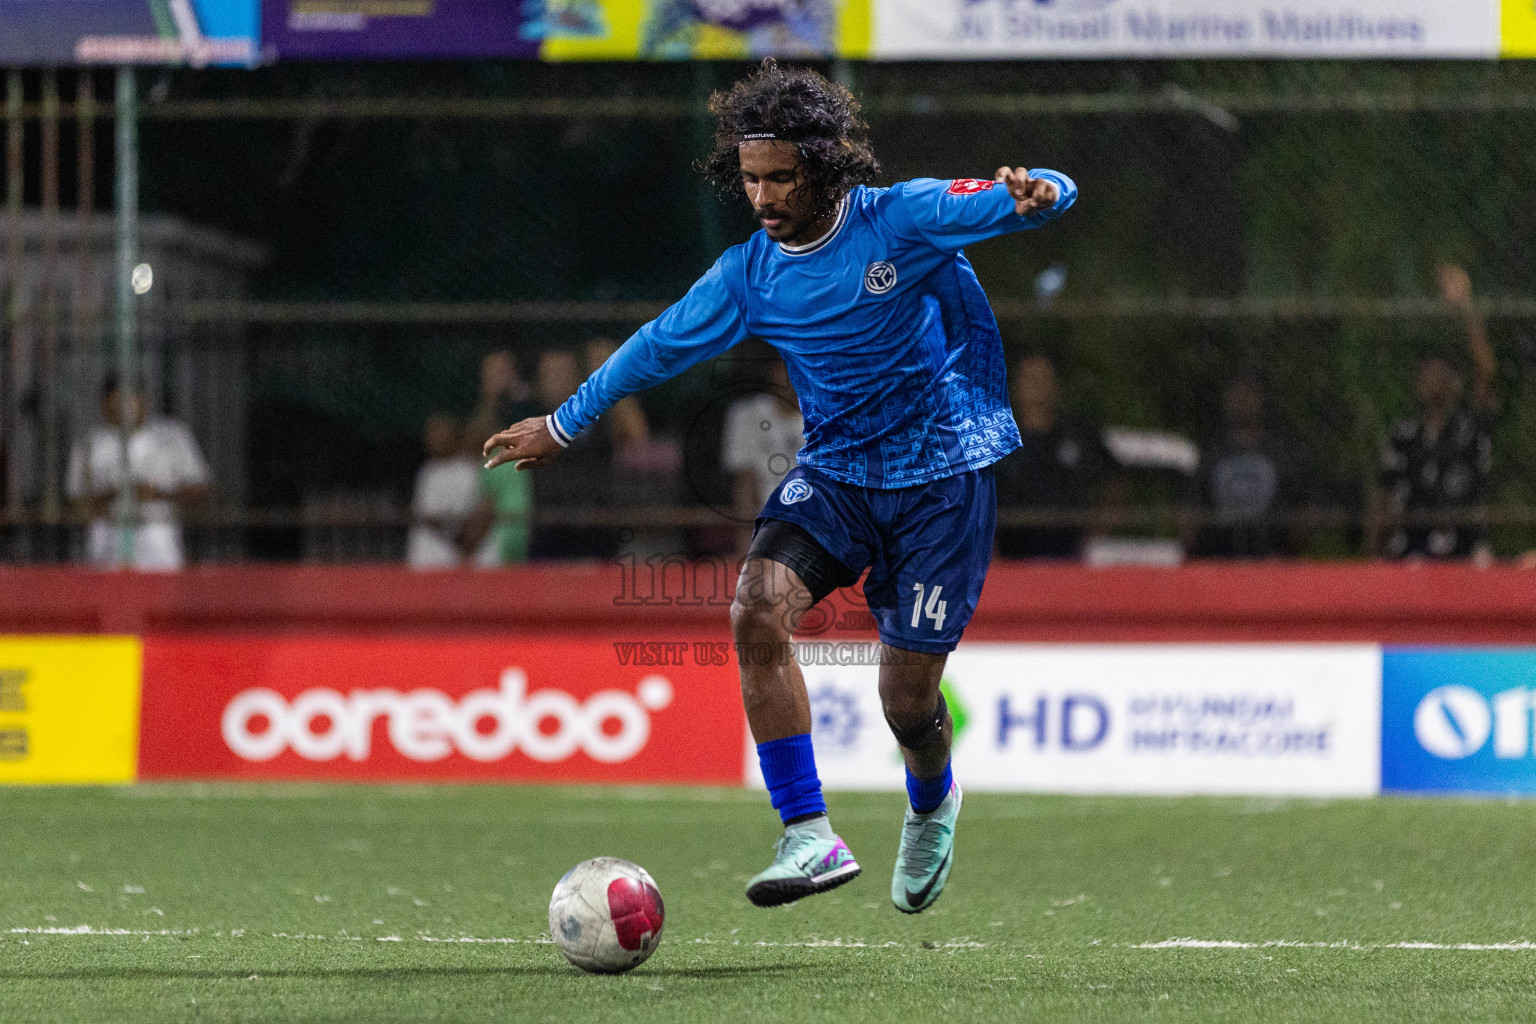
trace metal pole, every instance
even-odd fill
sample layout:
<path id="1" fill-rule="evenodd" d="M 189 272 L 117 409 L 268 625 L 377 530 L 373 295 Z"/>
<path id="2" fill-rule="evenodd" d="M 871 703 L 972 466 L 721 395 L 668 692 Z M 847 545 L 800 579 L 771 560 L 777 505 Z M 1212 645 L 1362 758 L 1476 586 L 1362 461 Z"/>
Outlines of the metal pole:
<path id="1" fill-rule="evenodd" d="M 117 358 L 121 451 L 119 465 L 122 495 L 118 504 L 119 561 L 126 568 L 134 564 L 134 545 L 137 522 L 137 494 L 130 474 L 129 451 L 134 426 L 127 414 L 130 396 L 136 394 L 138 371 L 136 298 L 132 283 L 132 273 L 138 254 L 138 159 L 136 79 L 134 69 L 124 66 L 117 70 L 115 99 L 116 111 L 116 256 Z"/>
<path id="2" fill-rule="evenodd" d="M 7 168 L 5 265 L 7 302 L 5 330 L 8 347 L 6 366 L 9 390 L 0 390 L 0 413 L 3 417 L 5 440 L 8 453 L 5 469 L 8 512 L 13 519 L 20 519 L 22 507 L 19 438 L 21 393 L 22 340 L 20 333 L 23 258 L 21 217 L 23 197 L 23 124 L 22 116 L 23 84 L 20 70 L 11 70 L 6 77 L 6 164 Z"/>
<path id="3" fill-rule="evenodd" d="M 42 518 L 48 529 L 59 522 L 61 510 L 59 421 L 58 408 L 59 382 L 58 345 L 59 341 L 57 284 L 59 249 L 59 109 L 60 103 L 57 69 L 47 68 L 42 71 L 41 170 L 41 204 L 43 217 L 42 262 L 40 288 L 43 314 L 41 355 L 38 384 L 42 449 Z M 51 548 L 55 538 L 50 533 L 44 542 Z"/>
<path id="4" fill-rule="evenodd" d="M 74 382 L 73 413 L 70 419 L 73 436 L 88 444 L 92 413 L 99 407 L 101 353 L 97 331 L 98 303 L 94 278 L 96 249 L 92 238 L 95 180 L 94 124 L 95 120 L 94 73 L 88 69 L 78 72 L 75 107 L 77 122 L 77 229 L 73 311 L 75 318 L 73 349 Z M 81 399 L 82 391 L 93 399 Z"/>

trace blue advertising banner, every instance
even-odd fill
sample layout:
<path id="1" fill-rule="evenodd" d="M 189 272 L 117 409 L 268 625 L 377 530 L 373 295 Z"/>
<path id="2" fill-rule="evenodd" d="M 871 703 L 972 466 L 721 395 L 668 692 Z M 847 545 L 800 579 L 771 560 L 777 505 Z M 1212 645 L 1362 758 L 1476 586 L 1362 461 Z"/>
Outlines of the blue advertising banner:
<path id="1" fill-rule="evenodd" d="M 1517 793 L 1536 793 L 1536 747 L 1533 743 L 1533 710 L 1536 706 L 1536 648 L 1491 649 L 1459 648 L 1386 649 L 1383 654 L 1382 790 L 1387 791 Z"/>
<path id="2" fill-rule="evenodd" d="M 0 65 L 148 64 L 251 65 L 258 59 L 259 0 L 0 0 Z"/>

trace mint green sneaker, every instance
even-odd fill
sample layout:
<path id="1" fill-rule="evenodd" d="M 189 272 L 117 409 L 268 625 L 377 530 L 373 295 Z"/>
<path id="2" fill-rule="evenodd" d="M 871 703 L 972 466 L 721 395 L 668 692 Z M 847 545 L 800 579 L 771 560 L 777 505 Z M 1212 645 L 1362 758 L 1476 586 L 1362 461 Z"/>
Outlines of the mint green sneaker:
<path id="1" fill-rule="evenodd" d="M 789 830 L 776 841 L 774 863 L 750 880 L 746 892 L 748 899 L 758 907 L 771 907 L 793 902 L 804 897 L 828 891 L 852 880 L 860 874 L 861 869 L 843 840 L 835 834 L 829 839 Z"/>
<path id="2" fill-rule="evenodd" d="M 943 802 L 932 813 L 919 815 L 908 805 L 904 820 L 901 840 L 893 875 L 891 891 L 893 903 L 902 913 L 917 914 L 930 906 L 942 892 L 953 864 L 954 827 L 961 807 L 962 793 L 956 782 Z"/>

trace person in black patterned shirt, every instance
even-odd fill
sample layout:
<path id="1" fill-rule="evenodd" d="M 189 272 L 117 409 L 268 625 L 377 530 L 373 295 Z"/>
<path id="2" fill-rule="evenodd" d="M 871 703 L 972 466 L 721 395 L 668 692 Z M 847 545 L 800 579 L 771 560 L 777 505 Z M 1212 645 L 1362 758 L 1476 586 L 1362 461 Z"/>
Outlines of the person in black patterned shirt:
<path id="1" fill-rule="evenodd" d="M 1463 559 L 1488 555 L 1486 529 L 1476 518 L 1489 497 L 1493 426 L 1499 403 L 1496 388 L 1496 357 L 1472 301 L 1472 287 L 1465 269 L 1444 264 L 1439 271 L 1442 297 L 1458 311 L 1466 334 L 1466 348 L 1474 370 L 1470 397 L 1465 395 L 1465 380 L 1447 355 L 1430 354 L 1419 361 L 1415 389 L 1420 409 L 1417 417 L 1393 423 L 1383 444 L 1378 503 L 1379 549 L 1387 558 Z"/>

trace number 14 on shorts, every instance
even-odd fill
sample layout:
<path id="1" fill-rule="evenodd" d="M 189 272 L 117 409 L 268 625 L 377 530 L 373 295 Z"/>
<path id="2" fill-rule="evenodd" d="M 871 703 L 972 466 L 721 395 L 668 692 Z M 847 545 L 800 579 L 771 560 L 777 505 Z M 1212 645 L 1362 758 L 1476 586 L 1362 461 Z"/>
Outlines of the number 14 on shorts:
<path id="1" fill-rule="evenodd" d="M 939 586 L 926 587 L 921 583 L 913 583 L 913 589 L 916 595 L 912 614 L 911 627 L 918 628 L 921 624 L 921 620 L 925 615 L 932 623 L 932 628 L 936 631 L 942 630 L 947 610 L 947 602 L 940 599 L 943 587 Z"/>

